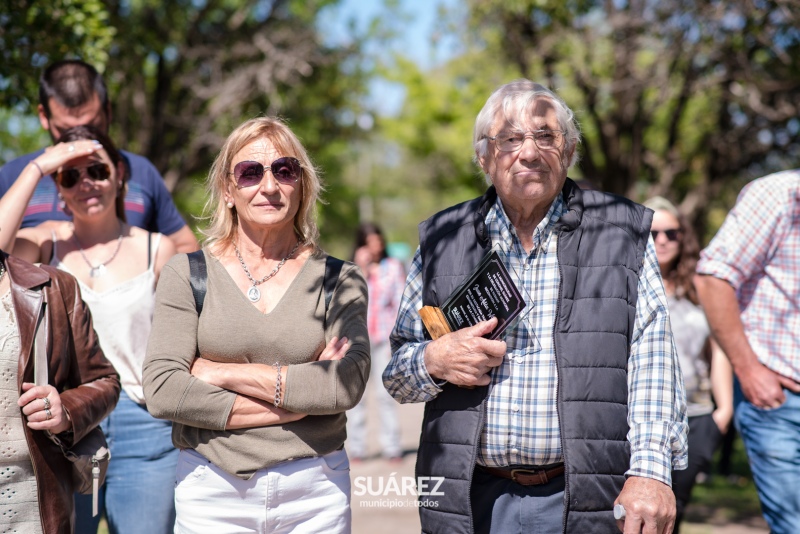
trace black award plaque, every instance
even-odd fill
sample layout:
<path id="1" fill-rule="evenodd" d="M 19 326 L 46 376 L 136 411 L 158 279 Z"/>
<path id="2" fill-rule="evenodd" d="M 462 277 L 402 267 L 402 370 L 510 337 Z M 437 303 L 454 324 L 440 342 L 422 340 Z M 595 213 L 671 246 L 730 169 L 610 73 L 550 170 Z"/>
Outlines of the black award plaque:
<path id="1" fill-rule="evenodd" d="M 522 295 L 512 279 L 497 250 L 492 250 L 481 262 L 465 282 L 452 293 L 441 308 L 425 307 L 419 311 L 431 337 L 435 339 L 446 333 L 468 327 L 496 316 L 499 322 L 494 330 L 484 337 L 491 339 L 498 339 L 522 312 L 526 305 Z"/>

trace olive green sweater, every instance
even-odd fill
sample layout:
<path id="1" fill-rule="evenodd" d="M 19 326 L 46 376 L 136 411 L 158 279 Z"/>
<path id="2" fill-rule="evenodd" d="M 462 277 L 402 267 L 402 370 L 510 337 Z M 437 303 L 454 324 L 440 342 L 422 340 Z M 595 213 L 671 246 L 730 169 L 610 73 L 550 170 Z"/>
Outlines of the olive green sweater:
<path id="1" fill-rule="evenodd" d="M 324 303 L 323 281 L 326 254 L 318 252 L 309 258 L 272 312 L 264 315 L 250 303 L 218 260 L 205 251 L 208 268 L 207 294 L 199 321 L 189 281 L 189 266 L 186 254 L 175 255 L 162 270 L 156 293 L 156 306 L 143 373 L 144 390 L 148 409 L 153 416 L 174 421 L 173 440 L 176 447 L 194 449 L 216 465 L 237 476 L 248 480 L 257 470 L 286 460 L 327 454 L 342 447 L 346 436 L 344 412 L 357 404 L 363 393 L 369 373 L 369 343 L 366 323 L 367 287 L 359 269 L 349 262 L 344 265 L 330 303 L 327 318 L 327 331 L 323 327 Z M 279 364 L 288 366 L 283 407 L 292 412 L 310 414 L 303 419 L 287 424 L 226 431 L 225 426 L 237 394 L 192 377 L 189 370 L 197 350 L 205 358 L 218 362 Z M 353 344 L 341 361 L 315 361 L 332 336 L 347 337 Z"/>

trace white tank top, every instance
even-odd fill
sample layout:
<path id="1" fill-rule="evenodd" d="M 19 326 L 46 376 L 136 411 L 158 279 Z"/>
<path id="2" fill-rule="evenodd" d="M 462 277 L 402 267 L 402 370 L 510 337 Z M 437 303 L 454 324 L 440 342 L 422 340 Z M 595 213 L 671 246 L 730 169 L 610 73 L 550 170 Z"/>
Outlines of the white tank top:
<path id="1" fill-rule="evenodd" d="M 104 354 L 119 374 L 122 388 L 131 399 L 141 405 L 145 402 L 142 385 L 142 368 L 145 358 L 148 339 L 151 331 L 155 302 L 155 284 L 154 261 L 162 235 L 158 234 L 152 247 L 148 270 L 114 287 L 98 293 L 78 280 L 84 300 L 91 311 L 94 327 Z M 68 268 L 61 262 L 56 249 L 57 238 L 53 235 L 53 256 L 49 264 L 63 271 L 70 272 Z"/>

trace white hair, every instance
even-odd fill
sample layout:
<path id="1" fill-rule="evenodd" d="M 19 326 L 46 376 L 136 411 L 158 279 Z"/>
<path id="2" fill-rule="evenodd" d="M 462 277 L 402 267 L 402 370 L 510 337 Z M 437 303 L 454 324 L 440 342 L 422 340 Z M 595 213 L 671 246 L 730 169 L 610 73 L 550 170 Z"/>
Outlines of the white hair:
<path id="1" fill-rule="evenodd" d="M 564 131 L 565 140 L 564 153 L 573 152 L 568 167 L 578 162 L 578 151 L 574 150 L 580 142 L 581 138 L 579 126 L 573 112 L 559 96 L 544 86 L 526 79 L 518 79 L 501 86 L 493 92 L 476 118 L 473 136 L 473 143 L 476 163 L 481 158 L 485 158 L 488 154 L 488 137 L 491 129 L 497 119 L 498 114 L 502 111 L 504 117 L 509 123 L 522 130 L 521 120 L 526 114 L 531 106 L 537 99 L 548 98 L 554 105 L 560 129 Z"/>

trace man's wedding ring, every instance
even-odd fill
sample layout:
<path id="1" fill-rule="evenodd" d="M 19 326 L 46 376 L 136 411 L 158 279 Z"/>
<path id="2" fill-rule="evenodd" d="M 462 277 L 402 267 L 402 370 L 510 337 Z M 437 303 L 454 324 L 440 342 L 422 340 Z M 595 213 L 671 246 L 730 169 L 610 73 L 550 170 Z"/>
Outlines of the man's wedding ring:
<path id="1" fill-rule="evenodd" d="M 42 398 L 44 404 L 44 408 L 46 409 L 50 409 L 51 408 L 51 404 L 49 400 L 49 398 L 45 397 L 46 398 Z"/>

